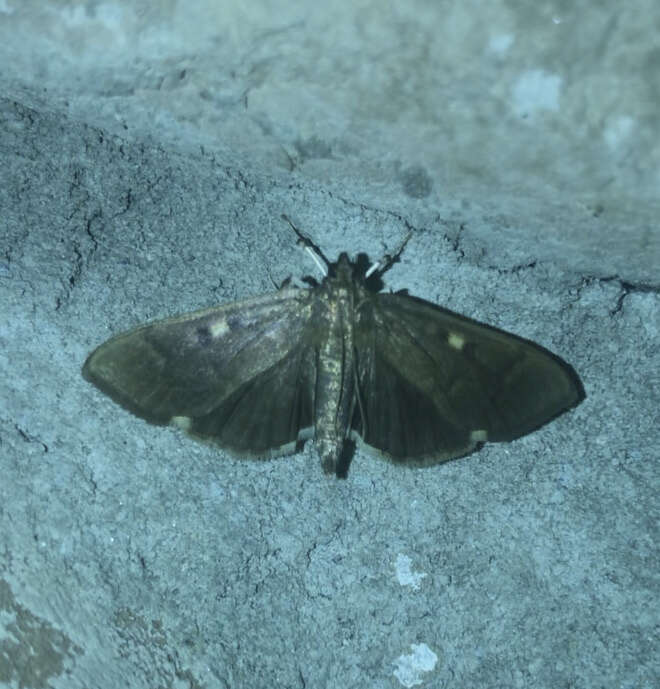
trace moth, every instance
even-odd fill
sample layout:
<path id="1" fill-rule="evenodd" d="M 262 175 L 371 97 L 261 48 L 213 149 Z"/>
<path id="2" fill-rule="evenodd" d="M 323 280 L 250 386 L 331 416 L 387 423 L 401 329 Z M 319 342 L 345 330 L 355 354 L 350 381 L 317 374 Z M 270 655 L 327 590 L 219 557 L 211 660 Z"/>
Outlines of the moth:
<path id="1" fill-rule="evenodd" d="M 300 240 L 324 268 L 325 276 L 321 282 L 306 277 L 307 288 L 290 287 L 287 282 L 276 292 L 145 324 L 108 340 L 89 355 L 82 369 L 83 376 L 120 405 L 152 424 L 175 425 L 198 439 L 210 441 L 235 455 L 263 458 L 294 453 L 313 437 L 325 473 L 345 478 L 355 443 L 366 445 L 394 462 L 419 466 L 442 462 L 469 454 L 487 442 L 511 441 L 535 430 L 584 399 L 583 385 L 570 365 L 537 344 L 404 293 L 382 293 L 382 275 L 398 258 L 410 236 L 395 251 L 370 267 L 363 253 L 354 262 L 343 252 L 333 263 L 291 223 Z"/>

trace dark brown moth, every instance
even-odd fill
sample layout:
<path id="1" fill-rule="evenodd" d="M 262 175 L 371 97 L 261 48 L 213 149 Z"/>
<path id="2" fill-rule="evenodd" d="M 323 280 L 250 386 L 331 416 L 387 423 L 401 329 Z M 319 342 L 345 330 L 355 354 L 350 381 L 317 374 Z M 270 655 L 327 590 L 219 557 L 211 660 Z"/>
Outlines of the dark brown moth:
<path id="1" fill-rule="evenodd" d="M 176 425 L 197 438 L 211 441 L 238 456 L 269 457 L 293 453 L 313 436 L 325 473 L 345 477 L 355 441 L 365 444 L 396 463 L 427 465 L 466 455 L 487 442 L 511 441 L 538 428 L 584 399 L 584 391 L 575 371 L 560 358 L 536 344 L 403 293 L 380 293 L 382 275 L 398 257 L 407 238 L 396 252 L 368 269 L 363 254 L 354 263 L 344 252 L 331 264 L 313 244 L 298 233 L 308 248 L 313 247 L 328 269 L 322 283 L 308 279 L 312 287 L 304 289 L 286 286 L 273 293 L 150 323 L 113 337 L 90 354 L 83 367 L 83 376 L 122 406 L 151 423 Z"/>

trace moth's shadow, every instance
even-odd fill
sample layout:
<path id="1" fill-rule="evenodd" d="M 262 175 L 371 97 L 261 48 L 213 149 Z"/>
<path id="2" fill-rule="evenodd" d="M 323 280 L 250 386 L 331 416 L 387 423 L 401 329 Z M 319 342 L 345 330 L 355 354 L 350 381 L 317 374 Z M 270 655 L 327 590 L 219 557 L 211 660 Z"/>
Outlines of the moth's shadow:
<path id="1" fill-rule="evenodd" d="M 352 462 L 355 453 L 356 443 L 353 439 L 349 438 L 344 441 L 341 455 L 335 469 L 336 478 L 346 479 L 348 475 L 348 471 Z"/>

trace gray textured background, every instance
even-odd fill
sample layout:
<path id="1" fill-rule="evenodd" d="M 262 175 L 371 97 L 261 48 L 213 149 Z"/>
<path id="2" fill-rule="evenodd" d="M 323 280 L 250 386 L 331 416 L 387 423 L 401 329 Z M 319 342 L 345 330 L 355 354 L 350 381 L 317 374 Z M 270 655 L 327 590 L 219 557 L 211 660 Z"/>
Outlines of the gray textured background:
<path id="1" fill-rule="evenodd" d="M 658 521 L 659 334 L 660 8 L 655 1 L 536 4 L 521 2 L 255 2 L 241 8 L 226 2 L 0 2 L 0 536 L 0 686 L 29 688 L 204 687 L 212 688 L 581 687 L 651 689 L 660 685 Z M 404 470 L 358 452 L 346 482 L 323 477 L 312 443 L 300 455 L 267 462 L 234 460 L 167 429 L 151 427 L 121 410 L 83 381 L 78 372 L 87 352 L 112 334 L 150 319 L 267 291 L 287 277 L 314 273 L 279 214 L 287 211 L 331 257 L 344 250 L 378 256 L 410 227 L 416 233 L 387 283 L 544 344 L 575 365 L 588 394 L 581 407 L 516 443 L 489 446 L 469 458 L 423 470 Z"/>

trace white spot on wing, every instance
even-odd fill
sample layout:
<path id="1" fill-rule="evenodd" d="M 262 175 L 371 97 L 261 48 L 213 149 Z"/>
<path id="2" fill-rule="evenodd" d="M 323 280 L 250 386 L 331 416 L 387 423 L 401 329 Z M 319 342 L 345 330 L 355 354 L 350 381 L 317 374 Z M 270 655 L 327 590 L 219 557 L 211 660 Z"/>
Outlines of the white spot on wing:
<path id="1" fill-rule="evenodd" d="M 450 347 L 454 348 L 460 351 L 463 347 L 465 343 L 465 338 L 458 333 L 450 332 L 448 336 L 447 341 Z"/>
<path id="2" fill-rule="evenodd" d="M 186 416 L 175 416 L 170 419 L 170 424 L 179 428 L 185 431 L 187 431 L 191 428 L 192 422 L 191 418 Z"/>
<path id="3" fill-rule="evenodd" d="M 402 586 L 409 586 L 415 590 L 419 589 L 421 580 L 428 575 L 423 572 L 413 572 L 411 567 L 412 561 L 410 557 L 400 553 L 397 556 L 395 564 L 395 568 L 398 581 Z"/>
<path id="4" fill-rule="evenodd" d="M 425 643 L 419 644 L 411 644 L 412 653 L 409 655 L 402 655 L 396 660 L 398 667 L 393 673 L 402 686 L 408 688 L 422 684 L 422 674 L 432 671 L 437 663 L 438 657 Z"/>
<path id="5" fill-rule="evenodd" d="M 221 318 L 216 321 L 209 324 L 209 330 L 211 337 L 216 338 L 225 335 L 229 331 L 229 327 L 227 322 L 225 318 Z"/>
<path id="6" fill-rule="evenodd" d="M 488 435 L 487 431 L 483 429 L 478 429 L 480 430 L 475 430 L 471 431 L 470 436 L 470 440 L 474 442 L 484 442 L 488 440 Z"/>

